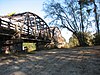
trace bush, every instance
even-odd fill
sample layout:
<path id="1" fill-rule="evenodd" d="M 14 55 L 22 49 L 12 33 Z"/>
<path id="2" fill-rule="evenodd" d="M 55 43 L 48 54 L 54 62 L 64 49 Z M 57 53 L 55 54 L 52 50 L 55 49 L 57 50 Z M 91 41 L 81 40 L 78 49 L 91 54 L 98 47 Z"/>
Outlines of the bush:
<path id="1" fill-rule="evenodd" d="M 94 34 L 94 40 L 93 38 L 94 44 L 95 45 L 100 45 L 100 33 L 98 34 Z"/>

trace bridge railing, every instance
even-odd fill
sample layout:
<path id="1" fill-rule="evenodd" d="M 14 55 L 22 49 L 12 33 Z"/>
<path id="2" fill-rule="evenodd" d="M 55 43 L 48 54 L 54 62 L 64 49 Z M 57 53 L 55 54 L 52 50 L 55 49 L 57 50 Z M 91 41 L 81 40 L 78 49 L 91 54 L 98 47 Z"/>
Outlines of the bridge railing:
<path id="1" fill-rule="evenodd" d="M 10 22 L 0 19 L 0 27 L 3 27 L 9 29 L 13 29 L 15 31 L 20 32 L 20 34 L 29 34 L 26 36 L 30 35 L 34 36 L 36 38 L 43 39 L 41 38 L 45 39 L 49 38 L 48 39 L 50 38 L 50 34 L 48 33 L 50 33 L 48 28 L 45 27 L 44 29 L 39 29 L 37 28 L 35 29 L 32 27 L 30 25 L 28 30 L 28 26 L 22 25 L 21 26 L 17 24 L 14 24 Z"/>
<path id="2" fill-rule="evenodd" d="M 24 27 L 22 24 L 22 26 L 15 24 L 12 23 L 4 20 L 3 21 L 0 17 L 0 27 L 3 27 L 8 29 L 12 29 L 16 31 L 18 31 L 24 33 L 28 33 L 27 28 L 28 27 Z"/>
<path id="3" fill-rule="evenodd" d="M 0 19 L 0 27 L 4 27 L 10 29 L 16 29 L 16 25 L 10 22 Z"/>

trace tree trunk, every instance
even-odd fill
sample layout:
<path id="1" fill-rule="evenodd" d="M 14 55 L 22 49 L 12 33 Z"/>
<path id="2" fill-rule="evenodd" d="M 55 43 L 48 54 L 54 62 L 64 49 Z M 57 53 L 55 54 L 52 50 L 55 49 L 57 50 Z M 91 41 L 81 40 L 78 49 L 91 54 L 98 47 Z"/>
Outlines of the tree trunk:
<path id="1" fill-rule="evenodd" d="M 82 33 L 74 33 L 78 40 L 79 44 L 79 46 L 89 46 L 86 42 L 85 37 L 82 37 L 85 35 Z"/>
<path id="2" fill-rule="evenodd" d="M 82 4 L 84 3 L 80 0 L 80 4 L 79 2 L 80 8 L 80 15 L 81 19 L 80 28 L 80 33 L 77 33 L 75 34 L 79 42 L 80 46 L 86 46 L 86 42 L 85 44 L 86 40 L 85 42 L 84 31 L 84 26 L 83 21 L 84 17 L 83 19 L 82 8 Z"/>
<path id="3" fill-rule="evenodd" d="M 84 30 L 83 19 L 82 8 L 82 1 L 80 4 L 80 12 L 81 20 L 80 27 L 80 31 L 81 29 L 84 34 Z"/>
<path id="4" fill-rule="evenodd" d="M 99 22 L 98 18 L 97 14 L 98 16 L 97 11 L 97 5 L 95 4 L 95 0 L 94 0 L 93 4 L 94 2 L 94 8 L 95 18 L 96 22 L 97 32 L 99 35 Z"/>

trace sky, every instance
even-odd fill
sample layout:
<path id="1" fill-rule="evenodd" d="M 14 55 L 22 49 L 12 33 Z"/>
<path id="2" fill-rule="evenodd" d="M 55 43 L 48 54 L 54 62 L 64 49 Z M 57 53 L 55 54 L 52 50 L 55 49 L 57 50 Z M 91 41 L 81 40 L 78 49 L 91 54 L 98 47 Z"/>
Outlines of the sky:
<path id="1" fill-rule="evenodd" d="M 44 19 L 45 14 L 46 15 L 44 11 L 43 10 L 43 2 L 48 1 L 46 0 L 0 0 L 0 16 L 1 16 L 9 14 L 13 12 L 17 13 L 30 12 L 37 14 L 39 16 L 47 22 L 48 25 L 48 21 L 45 20 L 47 19 Z M 65 29 L 62 29 L 61 34 L 62 32 L 62 35 L 66 40 L 67 43 L 69 39 L 71 35 L 72 34 Z"/>

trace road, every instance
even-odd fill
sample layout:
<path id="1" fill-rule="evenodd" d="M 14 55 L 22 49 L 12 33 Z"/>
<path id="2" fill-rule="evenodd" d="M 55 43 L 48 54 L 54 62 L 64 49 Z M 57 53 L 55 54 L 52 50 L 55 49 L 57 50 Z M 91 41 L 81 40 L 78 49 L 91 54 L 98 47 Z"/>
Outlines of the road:
<path id="1" fill-rule="evenodd" d="M 96 46 L 94 47 L 82 47 L 66 49 L 56 49 L 46 50 L 36 51 L 35 53 L 31 54 L 25 54 L 13 55 L 1 56 L 0 59 L 0 75 L 100 75 L 100 46 Z"/>

